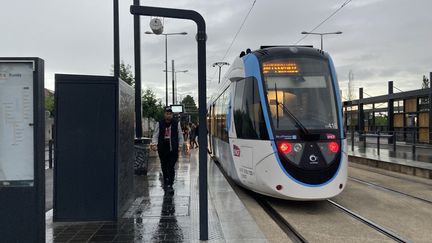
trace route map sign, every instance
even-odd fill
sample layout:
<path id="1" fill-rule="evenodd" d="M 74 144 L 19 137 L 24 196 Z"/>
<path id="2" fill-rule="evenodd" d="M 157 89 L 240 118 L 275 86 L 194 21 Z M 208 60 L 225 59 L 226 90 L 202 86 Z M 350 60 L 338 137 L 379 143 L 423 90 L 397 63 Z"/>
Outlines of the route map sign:
<path id="1" fill-rule="evenodd" d="M 0 187 L 5 186 L 33 186 L 34 174 L 34 146 L 33 95 L 33 73 L 34 63 L 30 62 L 0 62 Z"/>

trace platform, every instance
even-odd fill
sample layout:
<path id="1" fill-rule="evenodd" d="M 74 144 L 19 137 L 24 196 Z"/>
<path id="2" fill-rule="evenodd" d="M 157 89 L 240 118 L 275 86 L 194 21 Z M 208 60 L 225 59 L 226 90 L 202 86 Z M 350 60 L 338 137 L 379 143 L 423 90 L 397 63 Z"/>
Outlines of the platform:
<path id="1" fill-rule="evenodd" d="M 165 193 L 161 185 L 161 172 L 159 159 L 155 157 L 151 157 L 149 165 L 149 173 L 145 176 L 135 176 L 135 200 L 133 204 L 118 222 L 92 222 L 52 223 L 52 209 L 46 213 L 46 228 L 47 242 L 199 242 L 199 215 L 198 192 L 198 150 L 193 150 L 190 154 L 181 156 L 177 164 L 175 185 L 173 193 Z M 209 162 L 208 176 L 209 204 L 209 242 L 267 242 L 266 238 L 247 210 L 242 202 L 229 185 L 215 164 Z"/>
<path id="2" fill-rule="evenodd" d="M 376 148 L 367 148 L 365 149 L 354 145 L 354 151 L 352 151 L 350 146 L 347 151 L 350 162 L 355 163 L 361 164 L 384 169 L 405 174 L 412 175 L 423 178 L 432 179 L 432 155 L 421 155 L 421 159 L 418 158 L 419 155 L 413 157 L 412 153 L 400 151 L 394 152 L 388 149 L 380 149 L 379 155 Z"/>

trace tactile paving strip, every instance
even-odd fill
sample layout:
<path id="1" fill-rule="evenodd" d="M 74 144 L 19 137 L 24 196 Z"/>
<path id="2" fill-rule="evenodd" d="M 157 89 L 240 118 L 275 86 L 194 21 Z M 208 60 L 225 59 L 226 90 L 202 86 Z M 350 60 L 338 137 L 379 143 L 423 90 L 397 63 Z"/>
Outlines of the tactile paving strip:
<path id="1" fill-rule="evenodd" d="M 190 170 L 191 195 L 191 199 L 190 210 L 192 225 L 191 235 L 191 239 L 195 242 L 199 242 L 199 196 L 198 173 L 198 161 L 195 163 L 191 163 Z M 214 206 L 212 200 L 209 200 L 208 207 L 208 242 L 224 242 L 224 238 L 221 226 Z"/>

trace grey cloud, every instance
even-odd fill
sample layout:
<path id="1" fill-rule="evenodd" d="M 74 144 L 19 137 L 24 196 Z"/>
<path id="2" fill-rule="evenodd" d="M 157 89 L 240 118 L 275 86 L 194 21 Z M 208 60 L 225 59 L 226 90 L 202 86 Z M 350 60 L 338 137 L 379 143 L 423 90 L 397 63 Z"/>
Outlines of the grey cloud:
<path id="1" fill-rule="evenodd" d="M 316 31 L 344 31 L 342 35 L 324 37 L 324 49 L 333 56 L 342 90 L 346 90 L 349 70 L 355 73 L 355 86 L 373 89 L 372 93 L 385 93 L 387 80 L 393 80 L 400 89 L 408 90 L 420 85 L 422 75 L 432 71 L 432 58 L 429 52 L 432 35 L 430 10 L 432 6 L 432 2 L 425 0 L 412 1 L 396 0 L 391 1 L 377 0 L 353 1 Z M 46 86 L 53 89 L 54 73 L 78 73 L 110 75 L 112 62 L 112 2 L 105 0 L 37 0 L 22 0 L 1 2 L 0 27 L 1 31 L 0 48 L 0 56 L 39 56 L 46 60 Z M 292 44 L 301 38 L 300 32 L 309 30 L 342 4 L 344 0 L 315 1 L 317 0 L 291 1 L 258 0 L 249 18 L 225 60 L 229 62 L 242 50 L 248 48 L 257 49 L 260 45 L 273 44 Z M 158 0 L 148 1 L 141 0 L 142 4 L 180 8 L 191 8 L 201 13 L 207 21 L 208 38 L 207 47 L 207 70 L 209 91 L 214 90 L 217 82 L 216 70 L 209 65 L 216 61 L 220 61 L 253 0 L 240 0 L 200 1 L 196 0 L 164 1 Z M 190 21 L 165 19 L 165 31 L 188 31 L 188 36 L 169 37 L 169 64 L 172 58 L 176 60 L 176 67 L 189 70 L 189 75 L 182 75 L 178 85 L 180 94 L 197 96 L 195 24 Z M 164 38 L 160 36 L 142 34 L 142 76 L 144 88 L 152 88 L 162 100 L 165 100 L 164 47 Z M 121 57 L 125 62 L 133 65 L 133 18 L 129 11 L 130 1 L 120 1 L 121 39 Z M 309 36 L 299 44 L 312 44 L 319 47 L 319 37 Z M 142 17 L 141 33 L 148 30 L 149 17 Z"/>

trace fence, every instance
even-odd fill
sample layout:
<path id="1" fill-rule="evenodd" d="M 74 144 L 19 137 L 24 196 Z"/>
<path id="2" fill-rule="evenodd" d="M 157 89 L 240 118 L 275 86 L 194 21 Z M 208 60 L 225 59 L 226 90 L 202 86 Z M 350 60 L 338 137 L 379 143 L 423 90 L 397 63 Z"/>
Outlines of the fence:
<path id="1" fill-rule="evenodd" d="M 420 133 L 415 130 L 410 131 L 395 131 L 391 132 L 373 131 L 348 132 L 346 137 L 348 138 L 351 147 L 351 151 L 354 151 L 354 147 L 356 142 L 364 148 L 371 146 L 376 146 L 378 155 L 380 154 L 380 150 L 383 145 L 395 152 L 398 150 L 397 146 L 408 146 L 413 154 L 414 156 L 417 152 L 417 148 L 424 148 L 428 149 L 432 148 L 431 146 L 426 143 L 421 143 L 419 137 Z M 432 134 L 429 134 L 430 137 Z"/>

